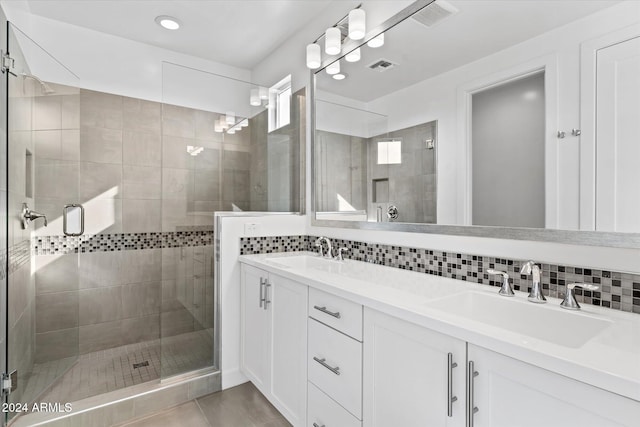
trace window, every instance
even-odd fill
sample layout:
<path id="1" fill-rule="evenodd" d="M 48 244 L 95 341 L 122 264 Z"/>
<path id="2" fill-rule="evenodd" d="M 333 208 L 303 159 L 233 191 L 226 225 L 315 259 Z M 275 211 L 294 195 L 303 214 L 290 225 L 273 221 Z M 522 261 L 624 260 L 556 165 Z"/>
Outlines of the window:
<path id="1" fill-rule="evenodd" d="M 291 97 L 292 93 L 291 84 L 291 75 L 289 75 L 269 89 L 269 133 L 289 124 L 291 119 Z"/>
<path id="2" fill-rule="evenodd" d="M 402 164 L 401 155 L 401 140 L 387 140 L 385 141 L 378 141 L 377 146 L 377 164 Z"/>

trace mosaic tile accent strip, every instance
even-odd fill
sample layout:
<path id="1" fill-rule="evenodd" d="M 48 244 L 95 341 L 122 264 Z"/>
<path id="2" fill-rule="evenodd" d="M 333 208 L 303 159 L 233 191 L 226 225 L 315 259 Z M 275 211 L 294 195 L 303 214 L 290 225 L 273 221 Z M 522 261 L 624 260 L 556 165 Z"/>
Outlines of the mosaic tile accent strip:
<path id="1" fill-rule="evenodd" d="M 178 231 L 173 232 L 124 233 L 116 234 L 105 234 L 74 236 L 41 236 L 32 239 L 32 251 L 34 255 L 46 255 L 94 252 L 171 248 L 176 247 L 186 247 L 205 246 L 213 244 L 213 231 Z"/>
<path id="2" fill-rule="evenodd" d="M 242 255 L 249 254 L 274 253 L 283 252 L 304 251 L 311 250 L 310 236 L 280 236 L 258 237 L 253 237 L 241 238 L 240 250 Z"/>
<path id="3" fill-rule="evenodd" d="M 30 244 L 30 240 L 23 240 L 23 241 L 9 248 L 8 255 L 8 266 L 9 274 L 11 274 L 18 270 L 24 265 L 30 262 L 31 257 Z"/>
<path id="4" fill-rule="evenodd" d="M 349 259 L 374 263 L 391 267 L 497 287 L 501 285 L 500 278 L 489 276 L 485 271 L 490 268 L 507 271 L 511 277 L 510 281 L 515 290 L 529 291 L 532 284 L 531 277 L 519 274 L 521 266 L 528 260 L 507 259 L 470 254 L 436 251 L 428 249 L 407 247 L 338 239 L 330 239 L 333 247 L 346 247 L 350 250 L 343 256 Z M 618 310 L 640 314 L 640 274 L 632 274 L 584 267 L 549 264 L 540 264 L 542 272 L 542 283 L 544 294 L 551 297 L 562 298 L 566 292 L 566 284 L 571 283 L 589 283 L 601 286 L 598 291 L 575 290 L 577 301 L 583 304 L 590 304 Z M 252 254 L 295 251 L 316 251 L 313 245 L 317 236 L 277 236 L 275 237 L 251 237 L 241 238 L 241 254 Z"/>

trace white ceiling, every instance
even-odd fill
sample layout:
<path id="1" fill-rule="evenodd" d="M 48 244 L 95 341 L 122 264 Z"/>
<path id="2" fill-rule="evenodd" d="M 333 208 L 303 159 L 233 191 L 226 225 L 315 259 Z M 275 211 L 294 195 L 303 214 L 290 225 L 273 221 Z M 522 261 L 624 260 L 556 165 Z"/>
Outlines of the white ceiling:
<path id="1" fill-rule="evenodd" d="M 331 78 L 323 71 L 318 74 L 317 87 L 321 90 L 366 103 L 403 88 L 477 60 L 615 4 L 619 0 L 481 0 L 447 0 L 460 11 L 430 29 L 409 18 L 386 33 L 385 46 L 375 49 L 363 47 L 361 60 L 355 63 L 341 62 L 342 71 L 348 73 L 348 78 L 338 82 Z M 372 71 L 366 66 L 383 58 L 399 65 L 395 68 L 382 72 Z"/>
<path id="2" fill-rule="evenodd" d="M 33 14 L 117 36 L 246 69 L 252 69 L 281 44 L 311 21 L 316 15 L 330 4 L 330 0 L 125 0 L 28 0 L 29 9 Z M 161 14 L 176 17 L 183 26 L 177 31 L 165 30 L 155 23 L 154 19 Z"/>

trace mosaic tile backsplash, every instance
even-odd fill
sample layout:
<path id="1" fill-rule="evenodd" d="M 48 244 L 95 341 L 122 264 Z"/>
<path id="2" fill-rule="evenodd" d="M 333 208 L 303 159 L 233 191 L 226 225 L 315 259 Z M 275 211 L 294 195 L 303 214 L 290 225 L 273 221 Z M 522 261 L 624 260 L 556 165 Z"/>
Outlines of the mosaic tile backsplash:
<path id="1" fill-rule="evenodd" d="M 52 255 L 74 253 L 119 251 L 128 250 L 159 249 L 177 247 L 208 246 L 213 244 L 213 230 L 192 230 L 190 231 L 131 233 L 105 234 L 74 236 L 40 236 L 32 239 L 32 250 L 34 255 Z"/>
<path id="2" fill-rule="evenodd" d="M 374 263 L 382 265 L 497 287 L 501 286 L 501 278 L 487 275 L 486 270 L 490 268 L 507 271 L 511 277 L 510 281 L 516 290 L 529 291 L 531 286 L 531 277 L 520 274 L 520 268 L 527 260 L 500 258 L 469 254 L 437 251 L 426 249 L 397 246 L 339 239 L 331 239 L 333 248 L 346 247 L 350 250 L 343 256 L 349 259 Z M 599 291 L 590 291 L 575 289 L 576 298 L 580 303 L 595 305 L 627 312 L 640 313 L 640 274 L 633 274 L 575 266 L 548 264 L 540 264 L 542 271 L 542 284 L 545 295 L 560 298 L 564 296 L 567 283 L 590 283 L 600 286 Z M 314 243 L 317 236 L 299 236 L 251 237 L 241 237 L 241 254 L 252 254 L 297 251 L 315 251 Z"/>

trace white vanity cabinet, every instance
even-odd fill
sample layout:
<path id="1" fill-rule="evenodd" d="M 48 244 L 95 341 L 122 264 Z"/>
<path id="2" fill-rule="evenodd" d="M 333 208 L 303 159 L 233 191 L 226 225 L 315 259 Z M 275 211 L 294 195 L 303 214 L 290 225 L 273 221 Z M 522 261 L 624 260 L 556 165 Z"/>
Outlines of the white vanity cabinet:
<path id="1" fill-rule="evenodd" d="M 400 426 L 406 427 L 439 426 L 465 426 L 465 380 L 466 346 L 464 342 L 365 307 L 364 316 L 363 380 L 363 427 L 377 427 Z"/>
<path id="2" fill-rule="evenodd" d="M 293 426 L 303 426 L 306 421 L 307 363 L 306 357 L 307 347 L 307 286 L 248 265 L 242 265 L 241 276 L 241 370 Z"/>
<path id="3" fill-rule="evenodd" d="M 567 427 L 575 426 L 590 427 L 638 426 L 640 422 L 640 402 L 635 401 L 589 385 L 471 344 L 468 344 L 468 359 L 473 365 L 474 371 L 479 374 L 473 378 L 472 393 L 469 400 L 477 410 L 473 416 L 472 427 Z"/>

